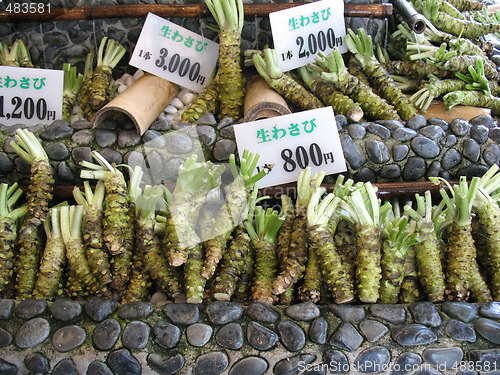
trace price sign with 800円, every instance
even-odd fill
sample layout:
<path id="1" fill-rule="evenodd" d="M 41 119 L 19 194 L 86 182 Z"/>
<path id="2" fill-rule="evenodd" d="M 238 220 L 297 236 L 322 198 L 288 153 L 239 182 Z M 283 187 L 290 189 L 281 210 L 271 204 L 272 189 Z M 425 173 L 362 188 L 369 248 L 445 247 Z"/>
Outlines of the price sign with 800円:
<path id="1" fill-rule="evenodd" d="M 192 90 L 198 92 L 208 85 L 215 67 L 218 56 L 218 44 L 178 25 L 153 14 L 149 12 L 129 64 L 162 78 Z"/>
<path id="2" fill-rule="evenodd" d="M 332 106 L 316 109 L 235 125 L 234 128 L 238 151 L 240 155 L 246 150 L 260 155 L 258 168 L 273 165 L 271 172 L 259 182 L 259 187 L 267 187 L 296 181 L 300 170 L 310 167 L 313 173 L 323 171 L 329 174 L 339 173 L 347 170 Z"/>

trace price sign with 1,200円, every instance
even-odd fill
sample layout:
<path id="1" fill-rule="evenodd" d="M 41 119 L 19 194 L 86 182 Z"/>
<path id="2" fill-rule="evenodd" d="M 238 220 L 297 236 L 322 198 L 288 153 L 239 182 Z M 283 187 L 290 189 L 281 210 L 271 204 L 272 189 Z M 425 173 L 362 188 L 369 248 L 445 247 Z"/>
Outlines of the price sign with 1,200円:
<path id="1" fill-rule="evenodd" d="M 178 25 L 149 12 L 132 55 L 129 64 L 162 78 L 194 91 L 199 92 L 208 85 L 217 61 L 219 48 L 218 44 Z"/>
<path id="2" fill-rule="evenodd" d="M 63 71 L 42 69 L 0 66 L 0 123 L 7 125 L 21 124 L 32 125 L 51 122 L 62 117 L 63 77 Z"/>
<path id="3" fill-rule="evenodd" d="M 269 14 L 273 39 L 279 67 L 282 71 L 288 71 L 303 66 L 314 61 L 319 52 L 327 55 L 334 47 L 338 47 L 341 53 L 347 52 L 347 47 L 345 43 L 345 37 L 346 33 L 344 15 L 344 0 L 321 0 L 318 1 L 275 12 Z"/>
<path id="4" fill-rule="evenodd" d="M 235 134 L 238 150 L 240 156 L 247 150 L 260 155 L 258 166 L 259 170 L 266 166 L 273 166 L 269 174 L 259 181 L 259 187 L 267 187 L 296 181 L 300 170 L 310 167 L 312 173 L 323 171 L 328 174 L 340 173 L 347 170 L 333 110 L 331 106 L 322 108 L 239 124 L 234 126 Z"/>

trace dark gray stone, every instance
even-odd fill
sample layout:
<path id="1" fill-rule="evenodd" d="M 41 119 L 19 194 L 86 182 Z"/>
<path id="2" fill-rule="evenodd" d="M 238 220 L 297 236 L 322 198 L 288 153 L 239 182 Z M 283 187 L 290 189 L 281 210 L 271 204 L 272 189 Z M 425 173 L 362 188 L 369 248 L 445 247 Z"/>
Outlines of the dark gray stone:
<path id="1" fill-rule="evenodd" d="M 75 175 L 71 169 L 66 162 L 62 161 L 57 166 L 57 171 L 58 179 L 62 181 L 73 182 L 75 181 Z"/>
<path id="2" fill-rule="evenodd" d="M 226 324 L 240 319 L 243 313 L 243 308 L 241 304 L 236 303 L 232 302 L 220 301 L 216 301 L 210 303 L 206 308 L 206 312 L 211 323 L 218 325 Z"/>
<path id="3" fill-rule="evenodd" d="M 457 368 L 463 358 L 464 354 L 461 348 L 457 347 L 449 347 L 447 348 L 428 348 L 423 351 L 422 356 L 425 361 L 438 368 L 441 369 L 451 370 Z"/>
<path id="4" fill-rule="evenodd" d="M 0 374 L 5 375 L 16 375 L 18 372 L 17 366 L 14 364 L 10 362 L 4 360 L 0 358 Z"/>
<path id="5" fill-rule="evenodd" d="M 480 318 L 475 322 L 474 326 L 476 330 L 482 337 L 491 342 L 495 344 L 500 344 L 500 322 L 495 321 L 491 319 L 485 318 Z"/>
<path id="6" fill-rule="evenodd" d="M 385 164 L 387 165 L 383 165 L 379 172 L 379 174 L 382 178 L 391 179 L 399 179 L 401 175 L 401 168 L 396 164 Z"/>
<path id="7" fill-rule="evenodd" d="M 450 148 L 444 152 L 442 160 L 442 165 L 443 169 L 448 170 L 449 170 L 455 167 L 461 163 L 462 157 L 460 152 L 454 148 Z"/>
<path id="8" fill-rule="evenodd" d="M 89 147 L 83 146 L 81 147 L 76 147 L 72 150 L 71 155 L 73 160 L 76 165 L 80 165 L 82 161 L 92 162 L 92 158 L 91 153 L 92 149 Z"/>
<path id="9" fill-rule="evenodd" d="M 489 168 L 487 166 L 483 165 L 472 164 L 464 168 L 462 168 L 458 170 L 457 175 L 461 176 L 465 176 L 468 180 L 473 178 L 473 177 L 477 176 L 479 177 L 483 175 L 487 172 Z"/>
<path id="10" fill-rule="evenodd" d="M 198 305 L 183 303 L 166 304 L 163 309 L 164 314 L 175 324 L 184 325 L 188 325 L 193 324 L 198 322 L 199 318 L 199 309 Z"/>
<path id="11" fill-rule="evenodd" d="M 471 127 L 470 123 L 466 120 L 462 118 L 456 118 L 451 121 L 450 126 L 451 130 L 455 135 L 460 136 L 464 136 L 468 134 Z"/>
<path id="12" fill-rule="evenodd" d="M 306 354 L 301 354 L 278 361 L 274 367 L 274 375 L 292 375 L 299 374 L 300 370 L 304 368 L 316 359 L 316 356 L 311 354 L 305 353 Z"/>
<path id="13" fill-rule="evenodd" d="M 280 340 L 286 349 L 290 351 L 296 351 L 301 350 L 304 346 L 306 342 L 306 337 L 304 332 L 300 326 L 293 322 L 288 320 L 284 320 L 286 321 L 281 321 L 277 324 L 277 328 L 279 335 Z"/>
<path id="14" fill-rule="evenodd" d="M 15 335 L 14 341 L 17 346 L 22 349 L 30 348 L 43 342 L 49 336 L 50 330 L 50 326 L 49 322 L 45 319 L 38 317 L 30 320 L 24 323 L 18 330 Z"/>
<path id="15" fill-rule="evenodd" d="M 211 353 L 204 354 L 198 357 L 193 368 L 193 375 L 215 375 L 219 374 L 223 372 L 228 368 L 229 362 L 226 354 L 222 352 L 209 352 Z"/>
<path id="16" fill-rule="evenodd" d="M 482 155 L 484 160 L 487 164 L 487 165 L 491 166 L 495 164 L 500 164 L 500 148 L 498 144 L 490 144 L 484 150 Z"/>
<path id="17" fill-rule="evenodd" d="M 387 370 L 388 366 L 390 363 L 391 357 L 390 353 L 388 349 L 382 346 L 375 346 L 362 351 L 359 355 L 354 362 L 355 367 L 359 372 L 366 373 L 378 373 Z"/>
<path id="18" fill-rule="evenodd" d="M 408 155 L 409 151 L 410 150 L 408 145 L 394 145 L 392 148 L 393 160 L 396 161 L 400 161 L 404 159 Z"/>
<path id="19" fill-rule="evenodd" d="M 92 127 L 90 121 L 86 120 L 77 120 L 79 121 L 72 122 L 71 125 L 75 130 L 88 129 L 89 129 Z"/>
<path id="20" fill-rule="evenodd" d="M 493 128 L 497 126 L 497 122 L 495 121 L 491 115 L 483 114 L 484 115 L 479 115 L 471 119 L 470 119 L 469 123 L 476 126 L 480 125 L 484 126 L 488 128 Z"/>
<path id="21" fill-rule="evenodd" d="M 364 182 L 375 182 L 377 181 L 377 177 L 375 172 L 369 168 L 367 167 L 363 167 L 359 169 L 357 173 L 353 176 L 354 180 Z"/>
<path id="22" fill-rule="evenodd" d="M 99 152 L 103 158 L 107 160 L 110 164 L 114 164 L 118 165 L 122 163 L 123 159 L 122 155 L 117 151 L 116 150 L 109 148 L 105 148 L 107 149 L 103 149 Z"/>
<path id="23" fill-rule="evenodd" d="M 0 174 L 8 174 L 14 170 L 14 164 L 10 158 L 8 157 L 6 153 L 2 152 L 0 152 Z"/>
<path id="24" fill-rule="evenodd" d="M 324 352 L 323 357 L 323 363 L 328 364 L 329 373 L 336 374 L 341 374 L 348 373 L 351 368 L 349 361 L 344 353 L 339 350 L 333 349 Z"/>
<path id="25" fill-rule="evenodd" d="M 106 299 L 98 297 L 93 297 L 88 300 L 85 304 L 85 311 L 90 318 L 96 322 L 100 322 L 107 318 L 110 315 L 115 312 L 118 306 L 116 301 L 110 299 Z"/>
<path id="26" fill-rule="evenodd" d="M 384 126 L 376 123 L 370 123 L 366 128 L 369 132 L 376 135 L 385 140 L 390 138 L 391 134 L 390 130 Z"/>
<path id="27" fill-rule="evenodd" d="M 496 127 L 496 128 L 491 129 L 489 133 L 489 137 L 498 144 L 500 143 L 500 127 Z"/>
<path id="28" fill-rule="evenodd" d="M 420 136 L 416 136 L 411 142 L 411 148 L 417 155 L 427 159 L 432 159 L 439 155 L 440 149 L 437 143 L 433 140 L 426 137 Z"/>
<path id="29" fill-rule="evenodd" d="M 230 139 L 234 140 L 235 138 L 234 124 L 229 126 L 225 127 L 220 130 L 219 135 L 223 138 Z"/>
<path id="30" fill-rule="evenodd" d="M 155 324 L 153 331 L 155 335 L 155 342 L 164 348 L 169 349 L 175 347 L 179 343 L 181 336 L 181 330 L 176 326 L 168 322 L 160 321 Z"/>
<path id="31" fill-rule="evenodd" d="M 95 140 L 99 147 L 103 148 L 112 146 L 117 142 L 118 136 L 116 133 L 110 130 L 102 129 L 97 129 L 95 132 Z"/>
<path id="32" fill-rule="evenodd" d="M 109 353 L 106 361 L 108 365 L 115 374 L 120 375 L 141 375 L 141 365 L 139 361 L 134 357 L 128 349 L 120 349 Z"/>
<path id="33" fill-rule="evenodd" d="M 406 126 L 411 129 L 416 130 L 420 129 L 427 125 L 427 121 L 425 117 L 421 115 L 418 115 L 411 118 L 406 121 Z"/>
<path id="34" fill-rule="evenodd" d="M 377 120 L 376 123 L 378 123 L 384 126 L 391 131 L 395 130 L 395 129 L 404 127 L 404 125 L 401 121 L 397 120 Z"/>
<path id="35" fill-rule="evenodd" d="M 388 327 L 376 320 L 366 319 L 359 324 L 359 328 L 363 336 L 371 343 L 375 342 L 388 332 Z"/>
<path id="36" fill-rule="evenodd" d="M 234 153 L 236 149 L 236 144 L 234 141 L 227 139 L 221 139 L 216 142 L 214 148 L 213 154 L 215 159 L 219 161 L 228 160 L 230 155 Z"/>
<path id="37" fill-rule="evenodd" d="M 476 318 L 478 311 L 477 305 L 469 303 L 463 302 L 457 302 L 447 301 L 442 304 L 441 309 L 444 313 L 453 318 L 458 319 L 464 322 L 470 322 Z"/>
<path id="38" fill-rule="evenodd" d="M 56 120 L 45 128 L 45 129 L 40 132 L 40 138 L 44 140 L 50 141 L 63 139 L 68 137 L 72 135 L 74 131 L 73 129 L 66 120 Z"/>
<path id="39" fill-rule="evenodd" d="M 336 124 L 338 129 L 338 130 L 342 130 L 344 128 L 348 125 L 348 121 L 346 117 L 347 116 L 341 115 L 335 115 Z"/>
<path id="40" fill-rule="evenodd" d="M 389 375 L 408 375 L 414 372 L 416 368 L 420 366 L 422 362 L 422 358 L 417 354 L 409 352 L 405 352 L 400 355 L 399 356 L 394 363 L 393 367 Z"/>
<path id="41" fill-rule="evenodd" d="M 52 342 L 54 349 L 60 352 L 66 352 L 76 348 L 83 344 L 86 338 L 86 333 L 84 329 L 76 325 L 69 325 L 63 327 L 59 329 L 53 334 L 52 338 Z"/>
<path id="42" fill-rule="evenodd" d="M 258 350 L 268 350 L 276 345 L 278 338 L 275 332 L 264 326 L 256 322 L 252 321 L 248 324 L 247 331 L 247 340 L 251 346 Z"/>
<path id="43" fill-rule="evenodd" d="M 357 124 L 352 124 L 347 127 L 347 131 L 350 137 L 354 139 L 363 139 L 366 135 L 366 129 L 364 126 Z"/>
<path id="44" fill-rule="evenodd" d="M 20 157 L 16 157 L 14 161 L 15 166 L 17 171 L 20 173 L 25 175 L 29 175 L 30 174 L 31 166 L 25 160 Z"/>
<path id="45" fill-rule="evenodd" d="M 479 313 L 483 316 L 489 318 L 496 319 L 500 319 L 500 302 L 496 301 L 491 302 L 485 303 L 480 305 Z"/>
<path id="46" fill-rule="evenodd" d="M 361 167 L 366 161 L 365 157 L 362 153 L 349 135 L 345 134 L 340 134 L 340 138 L 345 158 L 347 162 L 348 162 L 352 169 L 357 169 Z"/>
<path id="47" fill-rule="evenodd" d="M 54 375 L 78 375 L 78 372 L 76 368 L 75 364 L 73 360 L 69 358 L 65 358 L 58 362 L 54 368 L 51 374 Z"/>
<path id="48" fill-rule="evenodd" d="M 0 299 L 0 319 L 2 320 L 9 319 L 14 309 L 14 304 L 15 306 L 14 300 L 8 299 Z"/>
<path id="49" fill-rule="evenodd" d="M 54 318 L 65 322 L 70 321 L 80 316 L 82 312 L 82 308 L 81 304 L 73 300 L 62 298 L 53 302 L 49 307 L 50 312 Z"/>
<path id="50" fill-rule="evenodd" d="M 437 125 L 429 125 L 425 127 L 421 129 L 420 129 L 419 133 L 423 136 L 433 140 L 437 142 L 441 141 L 446 135 L 446 134 L 442 127 L 441 127 Z"/>
<path id="51" fill-rule="evenodd" d="M 161 148 L 165 147 L 166 143 L 165 137 L 159 132 L 154 130 L 149 129 L 143 134 L 142 139 L 145 147 L 156 148 Z"/>
<path id="52" fill-rule="evenodd" d="M 200 125 L 196 127 L 196 128 L 198 135 L 201 141 L 205 146 L 209 146 L 213 144 L 215 141 L 217 136 L 215 130 L 213 126 L 205 125 Z"/>
<path id="53" fill-rule="evenodd" d="M 154 122 L 151 125 L 149 129 L 161 132 L 164 132 L 170 130 L 172 127 L 170 123 L 166 120 L 159 119 Z"/>
<path id="54" fill-rule="evenodd" d="M 399 344 L 403 346 L 413 346 L 424 345 L 432 343 L 437 340 L 437 336 L 435 333 L 425 326 L 420 324 L 409 324 L 397 326 L 392 329 L 392 338 Z"/>
<path id="55" fill-rule="evenodd" d="M 405 322 L 406 318 L 406 311 L 403 306 L 387 304 L 374 304 L 369 306 L 369 310 L 370 314 L 376 317 L 384 320 L 394 324 L 399 324 Z"/>
<path id="56" fill-rule="evenodd" d="M 470 133 L 471 138 L 478 142 L 479 144 L 483 144 L 484 143 L 488 140 L 489 134 L 489 128 L 483 125 L 475 125 L 477 126 L 472 126 Z"/>
<path id="57" fill-rule="evenodd" d="M 444 331 L 446 335 L 456 340 L 462 341 L 475 342 L 476 340 L 476 334 L 473 328 L 463 322 L 458 320 L 453 319 L 446 322 Z"/>
<path id="58" fill-rule="evenodd" d="M 246 315 L 252 319 L 258 321 L 266 323 L 272 323 L 276 322 L 279 318 L 279 314 L 271 306 L 258 302 L 256 302 L 249 305 L 246 310 Z"/>
<path id="59" fill-rule="evenodd" d="M 20 302 L 17 306 L 15 310 L 15 315 L 19 318 L 25 320 L 30 319 L 34 317 L 42 315 L 47 309 L 47 301 L 40 299 L 25 299 Z"/>
<path id="60" fill-rule="evenodd" d="M 425 176 L 426 170 L 426 163 L 424 159 L 420 157 L 410 157 L 404 167 L 402 176 L 404 181 L 415 181 L 420 179 Z"/>
<path id="61" fill-rule="evenodd" d="M 288 306 L 285 311 L 286 315 L 291 318 L 296 320 L 303 321 L 307 321 L 312 320 L 320 316 L 320 311 L 318 307 L 314 303 L 310 302 L 304 302 L 293 305 Z"/>
<path id="62" fill-rule="evenodd" d="M 86 375 L 113 375 L 113 373 L 106 363 L 103 362 L 98 360 L 93 360 L 89 365 L 86 372 Z"/>
<path id="63" fill-rule="evenodd" d="M 166 137 L 166 148 L 170 153 L 175 154 L 183 154 L 187 153 L 191 151 L 193 147 L 192 139 L 186 134 L 178 132 L 175 132 Z"/>
<path id="64" fill-rule="evenodd" d="M 28 354 L 24 359 L 23 362 L 25 366 L 29 371 L 33 373 L 44 374 L 48 373 L 49 369 L 50 369 L 49 365 L 49 361 L 45 355 L 39 352 L 37 352 Z"/>
<path id="65" fill-rule="evenodd" d="M 413 375 L 442 375 L 442 373 L 441 372 L 434 369 L 429 366 L 425 367 L 423 367 L 423 368 L 414 372 Z"/>
<path id="66" fill-rule="evenodd" d="M 221 327 L 217 332 L 215 336 L 216 342 L 221 346 L 228 349 L 236 350 L 240 349 L 243 345 L 243 331 L 241 325 L 238 323 L 230 323 Z"/>
<path id="67" fill-rule="evenodd" d="M 351 352 L 359 348 L 363 341 L 363 337 L 361 335 L 351 323 L 343 323 L 331 337 L 329 341 L 329 344 Z"/>
<path id="68" fill-rule="evenodd" d="M 477 162 L 479 159 L 481 152 L 480 145 L 473 139 L 465 139 L 463 143 L 463 154 L 465 158 L 473 162 Z"/>
<path id="69" fill-rule="evenodd" d="M 449 134 L 451 135 L 446 136 L 441 142 L 442 145 L 449 148 L 455 146 L 458 141 L 457 137 L 453 134 Z"/>
<path id="70" fill-rule="evenodd" d="M 328 323 L 324 317 L 318 317 L 312 321 L 309 330 L 309 338 L 314 342 L 322 345 L 326 343 L 328 327 Z"/>
<path id="71" fill-rule="evenodd" d="M 365 142 L 365 148 L 368 156 L 370 160 L 377 164 L 385 163 L 390 159 L 390 155 L 389 151 L 384 142 L 370 140 Z"/>
<path id="72" fill-rule="evenodd" d="M 146 302 L 140 301 L 134 301 L 121 305 L 118 309 L 118 316 L 123 319 L 140 319 L 148 317 L 153 311 L 151 304 Z"/>
<path id="73" fill-rule="evenodd" d="M 69 155 L 69 151 L 67 147 L 64 143 L 58 142 L 57 142 L 47 146 L 45 149 L 46 153 L 49 158 L 49 159 L 59 161 L 66 159 Z"/>
<path id="74" fill-rule="evenodd" d="M 345 322 L 353 322 L 364 319 L 365 315 L 365 309 L 361 306 L 342 305 L 336 304 L 329 304 L 329 310 L 333 312 L 337 317 L 341 319 Z"/>
<path id="75" fill-rule="evenodd" d="M 204 115 L 199 118 L 196 122 L 197 124 L 206 125 L 217 125 L 217 121 L 213 113 L 205 113 Z"/>
<path id="76" fill-rule="evenodd" d="M 88 129 L 84 129 L 76 132 L 72 135 L 72 141 L 79 145 L 88 145 L 92 142 L 94 137 L 92 132 Z"/>
<path id="77" fill-rule="evenodd" d="M 2 348 L 8 346 L 12 343 L 12 335 L 7 331 L 2 328 L 0 328 L 0 348 Z"/>
<path id="78" fill-rule="evenodd" d="M 424 302 L 418 302 L 410 305 L 409 309 L 415 323 L 421 324 L 432 327 L 439 327 L 441 324 L 441 318 L 438 310 L 436 306 L 432 303 L 423 301 Z"/>
<path id="79" fill-rule="evenodd" d="M 110 350 L 115 344 L 121 332 L 121 327 L 119 323 L 114 319 L 108 318 L 95 327 L 92 337 L 93 342 L 96 347 L 100 350 Z"/>
<path id="80" fill-rule="evenodd" d="M 68 43 L 68 39 L 66 34 L 62 32 L 56 31 L 52 31 L 43 35 L 43 41 L 47 44 L 53 46 L 59 47 L 63 47 L 67 45 Z"/>
<path id="81" fill-rule="evenodd" d="M 131 130 L 121 130 L 118 134 L 118 146 L 121 148 L 132 147 L 136 146 L 140 143 L 141 139 L 141 137 L 136 133 L 138 132 L 135 129 Z"/>
<path id="82" fill-rule="evenodd" d="M 217 125 L 217 129 L 221 129 L 230 125 L 234 124 L 234 119 L 230 117 L 224 117 Z"/>
<path id="83" fill-rule="evenodd" d="M 230 370 L 228 375 L 238 375 L 242 374 L 249 375 L 263 375 L 267 371 L 268 365 L 267 361 L 260 357 L 254 356 L 250 356 L 239 360 L 232 366 Z"/>
<path id="84" fill-rule="evenodd" d="M 146 346 L 148 342 L 151 329 L 147 323 L 140 321 L 132 321 L 126 325 L 123 331 L 122 338 L 122 343 L 126 348 L 133 349 L 142 349 Z"/>
<path id="85" fill-rule="evenodd" d="M 470 350 L 468 353 L 469 361 L 471 361 L 475 364 L 475 368 L 483 370 L 487 372 L 500 369 L 500 349 L 488 349 L 486 350 Z"/>
<path id="86" fill-rule="evenodd" d="M 180 353 L 174 356 L 162 356 L 158 354 L 152 353 L 148 355 L 147 360 L 148 364 L 157 372 L 163 375 L 171 375 L 175 374 L 183 368 L 185 364 L 185 359 Z"/>
<path id="87" fill-rule="evenodd" d="M 196 323 L 187 327 L 186 332 L 187 341 L 192 345 L 198 347 L 204 346 L 210 339 L 212 334 L 213 330 L 211 326 L 203 323 Z"/>

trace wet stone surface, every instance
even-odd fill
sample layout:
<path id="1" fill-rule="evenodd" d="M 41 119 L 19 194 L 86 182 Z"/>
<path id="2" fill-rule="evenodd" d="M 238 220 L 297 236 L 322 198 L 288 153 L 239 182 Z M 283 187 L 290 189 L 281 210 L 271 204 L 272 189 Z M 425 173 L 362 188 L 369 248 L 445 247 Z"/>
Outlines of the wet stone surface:
<path id="1" fill-rule="evenodd" d="M 241 359 L 236 362 L 231 368 L 228 375 L 237 375 L 241 374 L 250 375 L 261 375 L 265 373 L 268 368 L 268 364 L 266 360 L 260 357 L 252 356 Z"/>
<path id="2" fill-rule="evenodd" d="M 230 323 L 221 327 L 216 333 L 215 338 L 217 343 L 221 346 L 228 349 L 236 350 L 240 349 L 243 345 L 243 336 L 244 338 L 243 330 L 240 324 L 236 323 Z"/>
<path id="3" fill-rule="evenodd" d="M 76 348 L 83 344 L 86 338 L 86 333 L 84 329 L 76 325 L 69 325 L 61 328 L 54 333 L 52 337 L 52 342 L 54 349 L 60 352 L 66 352 Z"/>
<path id="4" fill-rule="evenodd" d="M 10 362 L 4 360 L 0 358 L 0 372 L 1 374 L 10 375 L 16 375 L 18 370 L 16 365 Z"/>
<path id="5" fill-rule="evenodd" d="M 284 375 L 295 374 L 299 372 L 301 367 L 303 368 L 315 360 L 316 356 L 311 354 L 301 354 L 283 359 L 276 363 L 274 367 L 274 375 Z"/>
<path id="6" fill-rule="evenodd" d="M 473 328 L 461 321 L 457 320 L 449 320 L 445 325 L 445 333 L 450 337 L 456 340 L 462 341 L 475 342 L 476 340 L 476 334 Z"/>
<path id="7" fill-rule="evenodd" d="M 35 373 L 44 374 L 48 372 L 50 367 L 49 366 L 49 361 L 46 356 L 39 352 L 35 352 L 28 355 L 24 358 L 23 362 L 25 366 L 30 372 Z"/>
<path id="8" fill-rule="evenodd" d="M 456 368 L 459 363 L 463 360 L 463 352 L 460 348 L 456 347 L 452 347 L 450 348 L 433 348 L 425 349 L 422 354 L 423 359 L 428 363 L 438 368 L 443 369 L 450 370 Z"/>
<path id="9" fill-rule="evenodd" d="M 359 324 L 359 328 L 362 334 L 368 341 L 372 343 L 377 341 L 389 331 L 388 327 L 378 321 L 368 319 L 363 321 Z"/>
<path id="10" fill-rule="evenodd" d="M 196 323 L 187 327 L 186 332 L 187 341 L 192 345 L 198 347 L 204 346 L 211 338 L 213 332 L 213 328 L 209 325 L 202 323 Z"/>
<path id="11" fill-rule="evenodd" d="M 345 322 L 353 322 L 358 321 L 364 319 L 365 315 L 365 309 L 360 306 L 355 306 L 343 305 L 331 304 L 328 309 L 333 312 L 337 317 L 341 319 Z"/>
<path id="12" fill-rule="evenodd" d="M 81 304 L 75 301 L 68 299 L 59 299 L 50 305 L 49 309 L 52 316 L 57 319 L 64 322 L 70 321 L 80 316 L 82 312 L 82 308 Z"/>
<path id="13" fill-rule="evenodd" d="M 141 374 L 141 364 L 134 355 L 127 349 L 120 349 L 109 353 L 106 361 L 108 365 L 115 374 L 122 375 L 137 375 Z"/>
<path id="14" fill-rule="evenodd" d="M 321 345 L 325 344 L 327 339 L 328 327 L 328 323 L 326 319 L 322 317 L 318 317 L 312 321 L 309 330 L 309 337 L 312 341 Z"/>
<path id="15" fill-rule="evenodd" d="M 229 362 L 227 356 L 222 352 L 212 352 L 200 356 L 197 359 L 193 369 L 193 375 L 216 375 L 221 373 L 227 369 Z"/>
<path id="16" fill-rule="evenodd" d="M 106 363 L 103 362 L 98 360 L 93 360 L 89 365 L 87 369 L 87 374 L 90 375 L 94 375 L 92 374 L 99 375 L 113 375 L 113 373 Z"/>
<path id="17" fill-rule="evenodd" d="M 391 323 L 396 324 L 402 323 L 406 321 L 406 311 L 403 306 L 396 305 L 374 304 L 375 305 L 370 305 L 369 310 L 370 314 L 376 317 L 384 320 Z"/>
<path id="18" fill-rule="evenodd" d="M 0 328 L 0 348 L 6 347 L 10 345 L 12 342 L 12 335 L 7 331 L 2 328 Z"/>
<path id="19" fill-rule="evenodd" d="M 121 341 L 124 346 L 130 349 L 140 349 L 144 348 L 147 344 L 149 339 L 150 331 L 151 330 L 148 324 L 144 322 L 140 321 L 132 321 L 126 325 L 123 331 L 122 337 Z"/>
<path id="20" fill-rule="evenodd" d="M 498 322 L 488 318 L 480 318 L 475 322 L 474 326 L 477 332 L 483 337 L 489 341 L 495 344 L 500 344 L 500 322 Z"/>
<path id="21" fill-rule="evenodd" d="M 500 319 L 500 302 L 496 301 L 494 302 L 489 302 L 481 305 L 480 309 L 479 310 L 480 315 L 481 315 L 488 318 L 496 319 Z"/>
<path id="22" fill-rule="evenodd" d="M 306 340 L 305 334 L 301 327 L 295 323 L 291 321 L 282 321 L 277 324 L 277 328 L 279 335 L 280 340 L 286 349 L 293 352 L 300 350 L 305 346 Z"/>
<path id="23" fill-rule="evenodd" d="M 286 315 L 291 318 L 297 320 L 303 321 L 307 321 L 312 320 L 316 318 L 320 315 L 320 311 L 318 307 L 314 303 L 310 302 L 303 302 L 305 303 L 300 303 L 287 307 L 285 311 Z"/>
<path id="24" fill-rule="evenodd" d="M 252 321 L 248 324 L 247 331 L 247 339 L 250 345 L 254 348 L 258 350 L 268 350 L 274 346 L 275 346 L 278 340 L 278 337 L 275 332 L 264 326 L 256 322 Z"/>
<path id="25" fill-rule="evenodd" d="M 121 327 L 119 323 L 114 319 L 110 318 L 103 321 L 98 325 L 96 327 L 93 332 L 92 337 L 93 342 L 96 347 L 101 350 L 108 350 L 112 348 L 115 344 L 121 332 Z"/>
<path id="26" fill-rule="evenodd" d="M 34 318 L 24 323 L 19 329 L 15 335 L 14 342 L 19 348 L 24 349 L 29 348 L 41 343 L 49 336 L 50 330 L 50 324 L 46 319 L 38 317 L 39 318 Z"/>
<path id="27" fill-rule="evenodd" d="M 382 371 L 387 368 L 391 360 L 391 356 L 389 350 L 382 346 L 375 346 L 365 350 L 354 360 L 355 368 L 359 371 L 365 373 L 374 373 Z"/>
<path id="28" fill-rule="evenodd" d="M 441 318 L 438 310 L 434 304 L 430 302 L 419 302 L 409 306 L 409 310 L 415 323 L 422 324 L 426 326 L 433 327 L 437 327 L 441 325 Z"/>
<path id="29" fill-rule="evenodd" d="M 78 375 L 78 373 L 77 369 L 73 360 L 68 358 L 66 358 L 61 360 L 61 361 L 57 363 L 52 372 L 52 374 L 61 375 Z"/>
<path id="30" fill-rule="evenodd" d="M 349 361 L 345 354 L 341 350 L 331 349 L 333 350 L 328 350 L 324 352 L 323 359 L 323 363 L 328 364 L 329 370 L 333 373 L 341 374 L 348 373 L 351 368 Z"/>
<path id="31" fill-rule="evenodd" d="M 348 351 L 353 351 L 357 349 L 361 345 L 363 341 L 363 337 L 361 335 L 351 323 L 343 323 L 331 337 L 329 341 L 329 344 Z"/>
<path id="32" fill-rule="evenodd" d="M 190 304 L 184 303 L 174 304 L 169 304 L 165 305 L 163 311 L 166 316 L 175 324 L 186 325 L 197 323 L 199 319 L 199 309 L 197 305 Z"/>
<path id="33" fill-rule="evenodd" d="M 234 321 L 238 319 L 242 316 L 243 312 L 243 307 L 239 304 L 231 302 L 217 301 L 209 304 L 206 309 L 206 312 L 211 323 L 218 325 L 226 324 Z"/>
<path id="34" fill-rule="evenodd" d="M 150 354 L 147 358 L 148 364 L 156 371 L 161 374 L 166 375 L 172 375 L 176 373 L 182 369 L 185 364 L 185 360 L 183 356 L 179 354 L 172 356 L 166 356 L 155 354 Z"/>
<path id="35" fill-rule="evenodd" d="M 413 346 L 429 344 L 437 340 L 437 336 L 435 333 L 425 326 L 420 324 L 408 324 L 402 326 L 394 327 L 392 330 L 392 338 L 399 344 L 405 346 Z"/>
<path id="36" fill-rule="evenodd" d="M 246 310 L 246 315 L 252 319 L 258 321 L 265 323 L 272 323 L 276 322 L 279 318 L 279 314 L 271 307 L 265 304 L 256 302 L 251 304 L 250 304 Z"/>
<path id="37" fill-rule="evenodd" d="M 407 375 L 413 373 L 415 368 L 417 368 L 422 362 L 422 358 L 417 354 L 409 352 L 400 354 L 394 363 L 393 368 L 390 373 L 390 375 Z"/>
<path id="38" fill-rule="evenodd" d="M 153 311 L 151 304 L 144 302 L 136 301 L 138 302 L 130 302 L 120 306 L 118 309 L 118 316 L 123 319 L 139 319 L 144 318 L 150 315 Z"/>
<path id="39" fill-rule="evenodd" d="M 20 302 L 17 306 L 15 310 L 15 314 L 19 319 L 27 320 L 37 316 L 39 316 L 45 312 L 47 308 L 47 303 L 45 300 L 37 299 L 27 299 Z"/>
<path id="40" fill-rule="evenodd" d="M 172 348 L 176 346 L 180 340 L 181 334 L 181 330 L 176 326 L 172 324 L 167 322 L 162 321 L 156 323 L 153 329 L 153 332 L 155 336 L 155 342 L 159 344 L 162 347 L 168 349 Z"/>
<path id="41" fill-rule="evenodd" d="M 115 312 L 118 306 L 114 300 L 99 298 L 100 297 L 95 297 L 88 300 L 85 305 L 85 310 L 86 314 L 90 316 L 94 321 L 99 322 L 103 321 L 105 319 L 110 315 Z"/>

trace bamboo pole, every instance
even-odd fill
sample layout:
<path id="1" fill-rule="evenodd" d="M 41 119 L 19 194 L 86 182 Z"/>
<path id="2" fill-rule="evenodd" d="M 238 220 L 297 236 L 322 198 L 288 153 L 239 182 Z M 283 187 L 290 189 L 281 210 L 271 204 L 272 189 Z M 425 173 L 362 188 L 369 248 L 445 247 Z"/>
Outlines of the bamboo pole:
<path id="1" fill-rule="evenodd" d="M 89 20 L 105 18 L 125 18 L 144 17 L 150 12 L 162 17 L 179 17 L 186 18 L 209 17 L 210 13 L 205 5 L 201 4 L 147 4 L 119 5 L 109 6 L 105 5 L 92 7 L 88 6 L 72 8 L 50 8 L 50 11 L 46 11 L 41 13 L 15 13 L 4 11 L 0 11 L 0 23 L 33 22 L 63 21 L 74 20 Z M 384 19 L 392 15 L 393 9 L 392 4 L 388 3 L 380 4 L 345 4 L 344 13 L 345 17 L 363 17 Z M 304 2 L 288 4 L 245 4 L 245 16 L 266 16 L 272 12 L 289 8 L 304 4 Z"/>
<path id="2" fill-rule="evenodd" d="M 260 75 L 254 75 L 247 83 L 244 106 L 244 121 L 248 122 L 292 113 L 283 97 L 270 87 Z"/>

